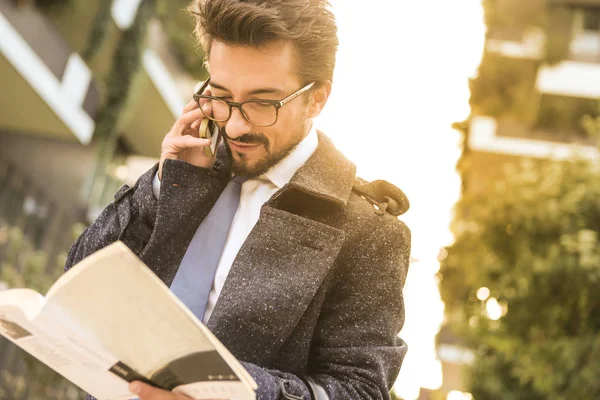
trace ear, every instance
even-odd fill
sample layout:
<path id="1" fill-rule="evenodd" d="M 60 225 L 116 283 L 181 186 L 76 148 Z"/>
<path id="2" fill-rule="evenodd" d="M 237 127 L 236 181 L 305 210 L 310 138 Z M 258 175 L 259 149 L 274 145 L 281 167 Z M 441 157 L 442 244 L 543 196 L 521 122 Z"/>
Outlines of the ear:
<path id="1" fill-rule="evenodd" d="M 313 118 L 318 117 L 326 104 L 331 92 L 332 85 L 331 81 L 326 81 L 317 85 L 310 90 L 310 95 L 308 113 L 308 118 Z"/>

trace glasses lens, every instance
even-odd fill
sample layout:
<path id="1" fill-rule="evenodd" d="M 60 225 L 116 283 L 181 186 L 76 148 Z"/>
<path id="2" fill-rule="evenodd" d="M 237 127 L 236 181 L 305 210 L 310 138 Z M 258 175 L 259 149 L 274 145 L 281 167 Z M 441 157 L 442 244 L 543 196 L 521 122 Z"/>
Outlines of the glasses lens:
<path id="1" fill-rule="evenodd" d="M 212 98 L 200 97 L 198 100 L 198 104 L 205 116 L 212 120 L 217 121 L 225 121 L 229 119 L 229 115 L 230 111 L 228 104 L 224 101 Z"/>
<path id="2" fill-rule="evenodd" d="M 277 116 L 277 108 L 273 104 L 266 102 L 255 101 L 257 102 L 247 102 L 242 105 L 242 110 L 247 119 L 254 125 L 259 126 L 268 126 L 272 125 L 276 122 Z"/>

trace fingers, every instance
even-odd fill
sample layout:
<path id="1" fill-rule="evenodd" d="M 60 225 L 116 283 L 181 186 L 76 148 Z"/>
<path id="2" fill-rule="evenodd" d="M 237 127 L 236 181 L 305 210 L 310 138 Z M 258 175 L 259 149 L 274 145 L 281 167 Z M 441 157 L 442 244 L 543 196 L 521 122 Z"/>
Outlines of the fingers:
<path id="1" fill-rule="evenodd" d="M 189 135 L 195 137 L 199 137 L 199 134 L 200 120 L 197 120 L 192 123 L 190 127 L 185 129 L 182 133 L 182 135 Z"/>
<path id="2" fill-rule="evenodd" d="M 167 135 L 168 136 L 178 136 L 192 133 L 186 132 L 189 128 L 197 130 L 200 125 L 201 120 L 206 117 L 205 113 L 210 111 L 210 104 L 207 104 L 204 100 L 200 100 L 203 105 L 203 109 L 200 109 L 197 102 L 192 99 L 184 108 L 182 114 L 175 123 Z M 210 90 L 206 90 L 203 94 L 207 95 L 211 95 Z"/>
<path id="3" fill-rule="evenodd" d="M 182 132 L 182 136 L 190 136 L 198 138 L 199 136 L 199 131 L 200 130 L 196 129 L 195 130 L 190 128 L 188 129 L 187 129 Z"/>
<path id="4" fill-rule="evenodd" d="M 186 129 L 182 132 L 182 135 L 189 135 L 195 137 L 199 137 L 199 128 L 201 124 L 201 120 L 197 120 L 192 123 L 190 127 Z"/>
<path id="5" fill-rule="evenodd" d="M 177 135 L 181 135 L 184 130 L 189 128 L 195 121 L 200 120 L 206 117 L 200 109 L 196 107 L 196 108 L 180 116 L 173 126 L 173 128 L 170 133 Z"/>
<path id="6" fill-rule="evenodd" d="M 156 388 L 144 383 L 137 381 L 133 381 L 129 386 L 129 390 L 135 394 L 139 396 L 140 400 L 190 400 L 190 398 L 183 395 L 166 391 Z"/>
<path id="7" fill-rule="evenodd" d="M 166 138 L 163 142 L 163 151 L 166 151 L 170 153 L 177 153 L 185 149 L 190 148 L 207 147 L 211 145 L 212 143 L 211 139 L 207 139 L 195 137 L 190 135 L 184 135 L 182 136 L 174 136 Z"/>
<path id="8" fill-rule="evenodd" d="M 183 114 L 176 120 L 171 129 L 163 139 L 158 172 L 159 179 L 161 179 L 162 173 L 162 167 L 166 159 L 179 159 L 200 167 L 211 168 L 214 163 L 214 157 L 207 157 L 201 147 L 209 147 L 213 142 L 209 139 L 199 138 L 199 129 L 202 120 L 206 117 L 195 100 L 191 100 L 183 109 Z M 200 102 L 203 106 L 205 112 L 211 112 L 212 103 L 201 99 Z M 211 95 L 210 90 L 205 90 L 203 94 L 207 95 Z"/>

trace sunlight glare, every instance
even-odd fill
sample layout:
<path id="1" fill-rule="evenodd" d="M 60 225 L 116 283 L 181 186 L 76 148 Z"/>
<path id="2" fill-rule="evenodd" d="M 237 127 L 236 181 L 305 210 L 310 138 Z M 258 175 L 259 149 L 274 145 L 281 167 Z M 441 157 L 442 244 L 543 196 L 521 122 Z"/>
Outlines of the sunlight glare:
<path id="1" fill-rule="evenodd" d="M 454 168 L 460 155 L 460 135 L 451 129 L 451 123 L 467 119 L 469 112 L 468 78 L 473 75 L 481 59 L 484 37 L 483 11 L 479 0 L 453 2 L 438 0 L 423 2 L 400 2 L 396 0 L 382 0 L 370 3 L 344 0 L 331 0 L 339 27 L 340 44 L 332 94 L 324 114 L 317 120 L 317 127 L 330 136 L 345 155 L 357 164 L 359 175 L 368 180 L 385 179 L 400 187 L 410 199 L 412 209 L 401 218 L 412 230 L 412 256 L 421 261 L 411 266 L 405 287 L 406 321 L 401 335 L 408 343 L 409 349 L 395 388 L 396 393 L 406 399 L 417 399 L 421 387 L 435 389 L 442 384 L 441 366 L 435 351 L 435 337 L 443 321 L 443 304 L 440 298 L 435 275 L 439 269 L 438 255 L 440 248 L 453 242 L 449 228 L 453 206 L 459 197 L 461 181 Z"/>

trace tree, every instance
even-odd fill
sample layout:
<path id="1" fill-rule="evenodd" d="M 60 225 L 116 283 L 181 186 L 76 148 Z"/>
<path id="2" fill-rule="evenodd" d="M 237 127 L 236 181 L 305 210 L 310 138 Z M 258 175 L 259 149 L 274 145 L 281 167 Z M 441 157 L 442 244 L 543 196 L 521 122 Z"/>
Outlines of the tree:
<path id="1" fill-rule="evenodd" d="M 199 44 L 194 36 L 195 20 L 186 9 L 192 1 L 186 0 L 161 0 L 157 6 L 157 17 L 161 22 L 170 44 L 173 52 L 182 67 L 190 74 L 198 79 L 205 79 L 209 76 L 204 64 L 204 53 Z"/>
<path id="2" fill-rule="evenodd" d="M 149 22 L 156 17 L 162 24 L 174 53 L 184 69 L 199 78 L 203 78 L 207 75 L 204 65 L 204 56 L 193 39 L 194 19 L 186 10 L 189 0 L 142 0 L 132 25 L 124 31 L 115 51 L 107 83 L 108 92 L 106 100 L 98 115 L 93 136 L 97 144 L 94 171 L 91 176 L 86 192 L 91 198 L 97 178 L 103 176 L 114 156 L 120 137 L 118 126 L 121 117 L 127 108 L 129 100 L 133 97 L 134 81 L 141 66 L 142 52 L 146 42 L 146 35 Z M 87 61 L 91 61 L 104 44 L 111 21 L 110 12 L 112 0 L 102 0 L 89 36 L 87 45 L 83 52 L 83 56 Z"/>
<path id="3" fill-rule="evenodd" d="M 132 25 L 124 31 L 123 35 L 116 48 L 107 83 L 108 91 L 107 98 L 96 120 L 93 137 L 97 144 L 95 155 L 94 171 L 91 176 L 90 185 L 86 192 L 91 196 L 96 178 L 105 174 L 108 167 L 114 156 L 120 136 L 117 125 L 124 111 L 131 96 L 131 89 L 135 78 L 141 66 L 142 52 L 145 42 L 148 24 L 155 12 L 155 0 L 142 0 Z M 89 57 L 93 57 L 103 43 L 106 30 L 103 26 L 108 22 L 106 9 L 110 6 L 111 1 L 104 1 L 101 6 L 101 10 L 97 15 L 89 40 L 89 44 L 84 53 Z"/>
<path id="4" fill-rule="evenodd" d="M 471 391 L 476 399 L 584 399 L 600 397 L 600 257 L 600 172 L 596 165 L 580 161 L 562 163 L 544 162 L 527 162 L 507 168 L 504 179 L 490 186 L 490 190 L 465 196 L 457 206 L 454 228 L 457 241 L 448 248 L 448 255 L 440 271 L 442 296 L 454 321 L 454 327 L 477 353 Z"/>
<path id="5" fill-rule="evenodd" d="M 600 397 L 600 295 L 600 247 L 597 239 L 600 228 L 600 172 L 598 165 L 581 161 L 561 162 L 527 160 L 507 166 L 502 177 L 488 180 L 487 189 L 471 190 L 467 185 L 474 170 L 472 152 L 468 147 L 469 121 L 453 125 L 465 135 L 465 149 L 457 167 L 463 178 L 463 197 L 458 203 L 452 228 L 456 238 L 440 268 L 440 288 L 450 328 L 476 355 L 471 377 L 471 391 L 476 399 L 588 399 Z M 584 128 L 589 137 L 600 139 L 600 118 L 587 102 L 549 98 L 550 107 L 545 107 L 534 85 L 539 65 L 557 63 L 567 56 L 571 39 L 572 10 L 543 0 L 524 2 L 516 0 L 483 0 L 488 37 L 522 34 L 535 27 L 545 32 L 545 54 L 541 60 L 522 60 L 508 59 L 488 51 L 484 55 L 477 75 L 470 83 L 472 113 L 517 121 L 526 126 L 559 129 L 573 140 L 572 132 Z M 582 112 L 592 114 L 581 122 Z"/>

